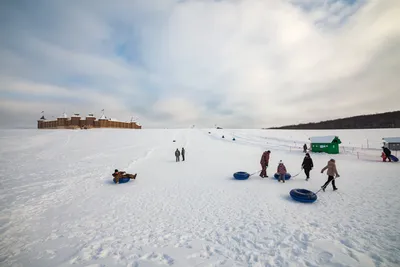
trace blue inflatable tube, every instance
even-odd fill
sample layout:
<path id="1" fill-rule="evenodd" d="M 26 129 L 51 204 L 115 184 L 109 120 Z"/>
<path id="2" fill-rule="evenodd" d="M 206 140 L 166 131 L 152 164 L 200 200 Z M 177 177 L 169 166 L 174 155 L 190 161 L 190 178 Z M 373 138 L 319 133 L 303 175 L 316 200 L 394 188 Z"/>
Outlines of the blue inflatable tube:
<path id="1" fill-rule="evenodd" d="M 314 192 L 304 189 L 294 189 L 290 191 L 290 195 L 294 200 L 305 203 L 312 203 L 316 201 L 317 200 L 317 196 Z"/>
<path id="2" fill-rule="evenodd" d="M 126 183 L 130 181 L 131 179 L 127 177 L 124 177 L 119 179 L 119 183 Z M 113 179 L 114 183 L 116 183 L 116 179 L 115 178 Z"/>
<path id="3" fill-rule="evenodd" d="M 291 178 L 291 174 L 290 173 L 286 173 L 285 178 L 285 180 L 289 180 Z M 276 173 L 274 174 L 274 178 L 278 180 L 279 179 L 279 175 L 280 174 Z"/>
<path id="4" fill-rule="evenodd" d="M 392 155 L 389 157 L 393 160 L 391 161 L 398 162 L 399 160 L 396 156 Z"/>
<path id="5" fill-rule="evenodd" d="M 250 174 L 246 172 L 235 172 L 237 173 L 233 173 L 235 174 L 233 175 L 235 179 L 240 180 L 245 180 L 249 178 Z"/>

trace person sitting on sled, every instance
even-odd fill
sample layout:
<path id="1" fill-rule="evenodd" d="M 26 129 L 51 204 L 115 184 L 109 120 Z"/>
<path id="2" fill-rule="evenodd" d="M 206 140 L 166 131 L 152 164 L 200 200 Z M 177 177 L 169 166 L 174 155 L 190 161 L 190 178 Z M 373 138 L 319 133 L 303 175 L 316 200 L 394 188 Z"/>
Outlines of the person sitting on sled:
<path id="1" fill-rule="evenodd" d="M 277 168 L 277 172 L 279 175 L 278 181 L 280 182 L 282 180 L 283 183 L 285 183 L 285 178 L 287 171 L 285 166 L 282 160 L 281 159 Z"/>
<path id="2" fill-rule="evenodd" d="M 119 179 L 123 178 L 127 178 L 134 179 L 136 178 L 137 174 L 129 174 L 124 171 L 118 171 L 118 169 L 115 169 L 114 173 L 112 175 L 114 178 L 114 182 L 118 184 L 119 183 Z"/>

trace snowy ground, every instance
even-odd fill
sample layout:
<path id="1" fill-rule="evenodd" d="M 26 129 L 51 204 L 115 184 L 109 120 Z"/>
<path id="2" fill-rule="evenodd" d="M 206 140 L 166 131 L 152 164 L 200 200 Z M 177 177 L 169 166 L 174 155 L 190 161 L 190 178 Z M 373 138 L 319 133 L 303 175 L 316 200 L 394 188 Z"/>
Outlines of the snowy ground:
<path id="1" fill-rule="evenodd" d="M 377 161 L 357 159 L 354 153 L 345 153 L 334 156 L 341 177 L 337 180 L 338 191 L 334 192 L 330 186 L 326 192 L 319 192 L 316 203 L 306 204 L 293 201 L 288 194 L 292 188 L 305 188 L 316 192 L 326 180 L 326 174 L 320 174 L 320 170 L 332 156 L 324 154 L 312 154 L 315 166 L 307 183 L 303 173 L 282 185 L 273 179 L 261 179 L 257 174 L 244 181 L 232 180 L 232 174 L 237 171 L 255 172 L 260 169 L 259 162 L 261 154 L 266 148 L 272 151 L 268 173 L 271 177 L 279 160 L 283 159 L 292 175 L 299 173 L 303 154 L 297 147 L 318 132 L 290 131 L 190 129 L 172 130 L 132 130 L 99 129 L 91 130 L 0 130 L 0 266 L 185 266 L 400 266 L 400 163 L 379 163 L 380 151 L 371 150 Z M 372 148 L 379 148 L 383 136 L 400 136 L 400 130 L 339 131 L 344 145 L 358 147 L 368 138 Z M 138 174 L 137 180 L 118 185 L 112 183 L 111 174 L 115 168 Z M 175 163 L 174 150 L 183 146 L 187 149 L 186 162 Z"/>

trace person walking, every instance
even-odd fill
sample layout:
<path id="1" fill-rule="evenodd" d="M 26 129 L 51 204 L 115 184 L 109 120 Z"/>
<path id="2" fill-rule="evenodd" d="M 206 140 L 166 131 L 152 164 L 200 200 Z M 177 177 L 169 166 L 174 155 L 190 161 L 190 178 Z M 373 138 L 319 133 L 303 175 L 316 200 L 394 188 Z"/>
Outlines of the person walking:
<path id="1" fill-rule="evenodd" d="M 268 177 L 267 174 L 266 170 L 268 166 L 269 162 L 270 154 L 271 153 L 268 149 L 268 151 L 264 151 L 261 158 L 260 163 L 262 168 L 261 172 L 259 176 L 263 178 Z"/>
<path id="2" fill-rule="evenodd" d="M 307 146 L 305 143 L 303 147 L 303 152 L 306 153 L 307 153 Z"/>
<path id="3" fill-rule="evenodd" d="M 338 189 L 335 184 L 335 177 L 334 177 L 336 174 L 336 178 L 340 177 L 340 176 L 337 171 L 336 164 L 334 159 L 332 159 L 328 161 L 327 166 L 324 167 L 321 171 L 322 174 L 326 169 L 327 171 L 328 179 L 326 183 L 322 186 L 321 187 L 324 192 L 325 192 L 326 187 L 328 186 L 331 181 L 332 183 L 333 189 L 334 191 L 338 190 Z"/>
<path id="4" fill-rule="evenodd" d="M 176 162 L 179 162 L 180 160 L 180 152 L 178 148 L 177 148 L 175 152 Z"/>
<path id="5" fill-rule="evenodd" d="M 181 153 L 182 157 L 182 161 L 185 161 L 185 150 L 183 146 L 182 149 Z"/>
<path id="6" fill-rule="evenodd" d="M 382 147 L 384 153 L 386 157 L 389 161 L 390 162 L 392 161 L 391 156 L 391 151 L 390 149 L 386 147 Z M 384 161 L 386 162 L 386 158 Z"/>
<path id="7" fill-rule="evenodd" d="M 310 177 L 310 171 L 312 170 L 313 166 L 313 161 L 309 154 L 310 153 L 306 153 L 302 163 L 302 169 L 304 169 L 304 172 L 306 176 L 306 181 L 308 181 Z"/>

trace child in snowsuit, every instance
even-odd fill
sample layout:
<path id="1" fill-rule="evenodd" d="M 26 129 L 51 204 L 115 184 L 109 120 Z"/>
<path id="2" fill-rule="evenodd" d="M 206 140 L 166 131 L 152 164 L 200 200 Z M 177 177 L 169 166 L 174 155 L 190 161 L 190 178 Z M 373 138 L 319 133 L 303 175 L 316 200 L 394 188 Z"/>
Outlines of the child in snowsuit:
<path id="1" fill-rule="evenodd" d="M 112 175 L 114 178 L 114 182 L 118 184 L 119 183 L 119 179 L 123 178 L 127 178 L 134 179 L 136 178 L 137 174 L 133 175 L 134 174 L 129 174 L 124 171 L 118 171 L 118 169 L 115 169 L 114 173 Z"/>
<path id="2" fill-rule="evenodd" d="M 385 153 L 383 151 L 381 155 L 383 162 L 386 162 L 387 157 Z"/>
<path id="3" fill-rule="evenodd" d="M 278 180 L 280 183 L 281 179 L 284 184 L 285 182 L 285 176 L 287 172 L 286 168 L 283 162 L 282 161 L 281 159 L 277 168 L 277 173 L 279 174 L 279 178 Z"/>
<path id="4" fill-rule="evenodd" d="M 266 171 L 267 167 L 268 167 L 270 155 L 270 151 L 268 150 L 269 151 L 265 151 L 262 155 L 260 162 L 262 168 L 261 172 L 259 176 L 263 178 L 268 177 Z"/>
<path id="5" fill-rule="evenodd" d="M 176 162 L 179 162 L 180 160 L 180 150 L 179 152 L 178 147 L 175 152 L 176 160 Z"/>
<path id="6" fill-rule="evenodd" d="M 182 152 L 181 153 L 182 157 L 182 161 L 185 161 L 185 150 L 182 146 Z"/>
<path id="7" fill-rule="evenodd" d="M 310 170 L 312 170 L 313 166 L 313 162 L 311 157 L 310 157 L 309 153 L 306 153 L 302 163 L 302 169 L 304 169 L 304 172 L 306 176 L 306 180 L 307 182 L 310 177 Z"/>
<path id="8" fill-rule="evenodd" d="M 328 186 L 331 181 L 332 183 L 333 189 L 334 191 L 338 189 L 335 184 L 334 177 L 336 174 L 336 178 L 340 177 L 340 175 L 338 174 L 336 166 L 335 161 L 336 160 L 333 159 L 329 160 L 327 166 L 324 167 L 321 171 L 322 174 L 326 169 L 327 171 L 328 179 L 326 183 L 321 187 L 323 189 L 324 193 L 327 186 Z"/>

